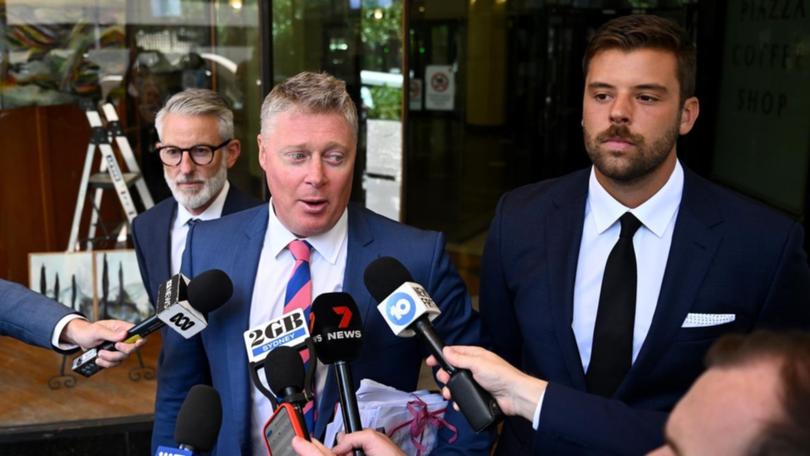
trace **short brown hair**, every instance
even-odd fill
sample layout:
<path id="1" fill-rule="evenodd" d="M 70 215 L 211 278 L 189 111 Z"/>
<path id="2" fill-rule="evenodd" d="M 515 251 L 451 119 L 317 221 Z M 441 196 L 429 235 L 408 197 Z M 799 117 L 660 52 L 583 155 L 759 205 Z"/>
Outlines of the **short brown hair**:
<path id="1" fill-rule="evenodd" d="M 587 74 L 589 62 L 599 52 L 614 49 L 629 51 L 646 48 L 667 51 L 675 55 L 677 62 L 677 76 L 680 87 L 680 103 L 695 95 L 696 66 L 696 49 L 691 39 L 685 30 L 672 20 L 652 15 L 629 15 L 615 18 L 602 25 L 589 41 L 583 60 L 583 72 Z"/>
<path id="2" fill-rule="evenodd" d="M 266 127 L 273 115 L 278 113 L 299 110 L 311 113 L 337 113 L 343 115 L 356 137 L 358 125 L 356 108 L 347 91 L 345 82 L 325 73 L 302 72 L 276 85 L 266 97 L 261 108 L 261 130 L 263 134 Z"/>
<path id="3" fill-rule="evenodd" d="M 716 342 L 707 354 L 707 366 L 712 367 L 733 367 L 764 359 L 776 359 L 780 364 L 780 381 L 781 385 L 780 400 L 783 409 L 780 417 L 769 422 L 761 432 L 755 444 L 748 453 L 753 456 L 777 455 L 805 455 L 810 447 L 810 367 L 810 333 L 796 331 L 788 332 L 757 331 L 748 335 L 728 335 L 721 338 Z"/>

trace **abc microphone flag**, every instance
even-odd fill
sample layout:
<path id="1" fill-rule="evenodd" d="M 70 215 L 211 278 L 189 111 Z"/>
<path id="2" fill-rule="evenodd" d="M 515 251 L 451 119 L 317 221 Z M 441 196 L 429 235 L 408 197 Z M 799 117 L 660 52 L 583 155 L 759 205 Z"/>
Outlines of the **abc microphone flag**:
<path id="1" fill-rule="evenodd" d="M 167 326 L 185 338 L 190 338 L 204 329 L 207 325 L 207 314 L 222 305 L 230 299 L 233 289 L 232 282 L 224 271 L 213 269 L 201 273 L 190 281 L 181 274 L 176 274 L 160 286 L 156 306 L 156 313 L 128 330 L 124 343 L 133 343 L 164 326 Z M 100 350 L 115 350 L 115 343 L 107 341 L 91 349 L 74 359 L 72 370 L 89 378 L 103 368 L 94 363 Z"/>

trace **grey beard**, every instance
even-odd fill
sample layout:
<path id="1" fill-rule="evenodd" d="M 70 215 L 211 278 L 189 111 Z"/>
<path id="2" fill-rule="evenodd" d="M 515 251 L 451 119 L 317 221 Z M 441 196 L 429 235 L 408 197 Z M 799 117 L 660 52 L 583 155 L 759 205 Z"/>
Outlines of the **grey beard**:
<path id="1" fill-rule="evenodd" d="M 227 179 L 227 167 L 224 160 L 216 173 L 204 182 L 203 186 L 198 192 L 192 193 L 185 192 L 179 189 L 177 183 L 169 177 L 164 168 L 164 177 L 176 201 L 188 210 L 196 209 L 205 205 L 219 194 Z M 192 178 L 195 175 L 186 176 Z"/>

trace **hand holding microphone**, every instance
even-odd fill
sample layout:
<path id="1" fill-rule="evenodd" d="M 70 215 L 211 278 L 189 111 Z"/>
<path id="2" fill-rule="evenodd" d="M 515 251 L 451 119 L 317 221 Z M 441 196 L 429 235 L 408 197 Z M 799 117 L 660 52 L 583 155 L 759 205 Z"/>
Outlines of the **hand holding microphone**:
<path id="1" fill-rule="evenodd" d="M 164 326 L 167 325 L 185 338 L 189 338 L 203 330 L 207 325 L 207 314 L 219 307 L 229 300 L 234 289 L 228 275 L 221 270 L 213 269 L 200 274 L 190 281 L 180 274 L 176 274 L 159 288 L 156 313 L 128 330 L 124 344 L 132 344 Z M 100 350 L 114 351 L 116 343 L 107 341 L 85 352 L 74 360 L 72 367 L 74 371 L 86 377 L 92 376 L 103 368 L 95 362 Z"/>
<path id="2" fill-rule="evenodd" d="M 141 339 L 133 343 L 129 343 L 122 341 L 128 337 L 127 330 L 134 325 L 129 322 L 113 319 L 90 322 L 82 318 L 74 318 L 64 327 L 60 336 L 60 341 L 69 344 L 78 345 L 82 350 L 91 348 L 108 341 L 115 343 L 115 350 L 111 351 L 104 350 L 99 352 L 95 363 L 104 368 L 114 367 L 123 361 L 134 351 L 144 345 L 146 339 Z"/>
<path id="3" fill-rule="evenodd" d="M 525 374 L 494 353 L 480 347 L 470 346 L 446 346 L 443 351 L 446 361 L 459 368 L 469 369 L 478 384 L 493 395 L 501 409 L 508 416 L 520 416 L 530 421 L 533 420 L 536 407 L 547 386 L 547 382 Z M 448 383 L 451 375 L 443 369 L 439 369 L 436 374 L 437 380 L 443 383 Z M 427 360 L 427 364 L 432 367 L 440 366 L 438 361 L 432 354 Z M 452 393 L 445 387 L 442 392 L 444 397 L 449 400 L 453 399 Z"/>
<path id="4" fill-rule="evenodd" d="M 460 410 L 475 431 L 480 432 L 501 419 L 502 413 L 493 397 L 477 384 L 469 370 L 456 368 L 447 361 L 442 352 L 444 344 L 431 325 L 431 321 L 440 314 L 440 310 L 423 287 L 414 282 L 409 272 L 398 260 L 390 257 L 382 257 L 369 264 L 364 273 L 364 281 L 371 295 L 379 302 L 378 309 L 393 332 L 400 337 L 411 337 L 416 334 L 426 343 L 438 363 L 449 375 L 447 386 Z"/>

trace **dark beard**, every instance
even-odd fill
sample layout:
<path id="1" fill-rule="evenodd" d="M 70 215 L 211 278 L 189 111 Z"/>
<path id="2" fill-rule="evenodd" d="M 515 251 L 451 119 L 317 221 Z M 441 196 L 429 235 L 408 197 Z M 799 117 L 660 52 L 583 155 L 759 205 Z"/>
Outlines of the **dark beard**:
<path id="1" fill-rule="evenodd" d="M 587 152 L 596 169 L 602 174 L 615 181 L 625 183 L 632 183 L 648 175 L 661 166 L 675 145 L 679 134 L 678 128 L 679 120 L 661 137 L 648 146 L 642 136 L 634 134 L 624 125 L 614 125 L 598 135 L 591 141 L 588 132 L 584 129 L 585 144 Z M 618 137 L 631 141 L 637 149 L 637 153 L 625 156 L 626 166 L 620 167 L 611 164 L 610 151 L 598 149 L 606 139 Z"/>

